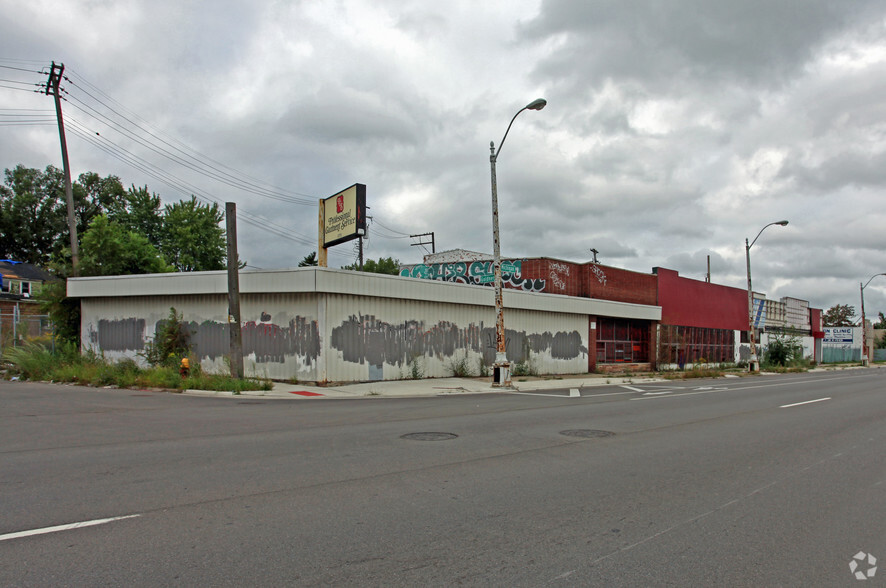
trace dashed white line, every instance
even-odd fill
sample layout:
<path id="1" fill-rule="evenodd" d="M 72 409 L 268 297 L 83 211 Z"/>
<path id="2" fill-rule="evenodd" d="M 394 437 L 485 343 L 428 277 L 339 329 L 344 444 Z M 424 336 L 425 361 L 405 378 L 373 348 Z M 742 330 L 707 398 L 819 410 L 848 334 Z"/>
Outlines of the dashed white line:
<path id="1" fill-rule="evenodd" d="M 781 405 L 780 408 L 786 408 L 804 405 L 814 403 L 831 400 L 831 396 L 823 398 L 812 400 L 801 402 L 791 404 Z"/>
<path id="2" fill-rule="evenodd" d="M 8 540 L 32 536 L 57 532 L 99 525 L 131 518 L 140 517 L 140 514 L 124 516 L 116 517 L 79 522 L 37 529 L 16 532 L 0 535 L 0 541 Z"/>

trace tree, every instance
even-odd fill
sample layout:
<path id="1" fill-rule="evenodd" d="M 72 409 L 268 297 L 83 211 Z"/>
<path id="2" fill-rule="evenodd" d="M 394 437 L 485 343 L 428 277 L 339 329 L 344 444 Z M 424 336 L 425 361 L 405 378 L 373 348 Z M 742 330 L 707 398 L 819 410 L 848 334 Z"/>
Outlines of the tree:
<path id="1" fill-rule="evenodd" d="M 116 176 L 110 175 L 104 178 L 93 172 L 87 172 L 81 174 L 72 187 L 79 235 L 85 232 L 94 218 L 107 212 L 111 206 L 125 198 L 125 191 L 120 179 Z"/>
<path id="2" fill-rule="evenodd" d="M 5 169 L 5 185 L 0 186 L 0 255 L 20 261 L 46 266 L 53 260 L 62 261 L 59 257 L 65 248 L 70 248 L 70 238 L 67 220 L 67 203 L 65 195 L 63 171 L 48 165 L 44 171 L 19 165 L 12 170 Z M 93 172 L 82 173 L 72 185 L 75 218 L 79 235 L 86 231 L 91 221 L 123 196 L 124 190 L 120 181 L 116 176 L 108 176 L 104 178 Z"/>
<path id="3" fill-rule="evenodd" d="M 144 235 L 128 230 L 122 226 L 109 220 L 106 215 L 101 215 L 93 220 L 89 228 L 83 235 L 81 245 L 80 273 L 84 276 L 99 276 L 153 273 L 165 273 L 173 270 L 158 251 Z"/>
<path id="4" fill-rule="evenodd" d="M 5 169 L 5 183 L 0 188 L 0 256 L 37 265 L 46 265 L 52 257 L 64 247 L 64 240 L 69 239 L 66 221 L 66 208 L 62 172 L 50 165 L 43 171 L 18 165 L 14 170 Z"/>
<path id="5" fill-rule="evenodd" d="M 160 251 L 176 270 L 184 272 L 197 271 L 222 270 L 226 268 L 226 242 L 224 229 L 220 225 L 224 217 L 217 204 L 203 205 L 197 202 L 196 197 L 192 196 L 190 200 L 164 206 L 163 225 L 159 242 Z"/>
<path id="6" fill-rule="evenodd" d="M 886 329 L 886 317 L 882 311 L 878 313 L 878 318 L 877 322 L 873 324 L 873 329 Z"/>
<path id="7" fill-rule="evenodd" d="M 855 315 L 855 310 L 853 306 L 837 304 L 828 309 L 825 313 L 823 317 L 824 326 L 833 327 L 838 327 L 853 326 L 855 323 L 854 319 Z"/>
<path id="8" fill-rule="evenodd" d="M 379 258 L 377 261 L 369 259 L 364 262 L 363 272 L 384 274 L 393 275 L 399 275 L 400 265 L 399 260 L 391 257 Z M 350 265 L 342 266 L 342 269 L 359 271 L 359 265 L 355 263 Z"/>
<path id="9" fill-rule="evenodd" d="M 298 264 L 298 267 L 302 267 L 317 266 L 318 264 L 317 256 L 317 252 L 313 251 L 308 255 L 303 258 Z"/>
<path id="10" fill-rule="evenodd" d="M 151 243 L 158 247 L 163 227 L 163 216 L 160 196 L 149 192 L 148 187 L 137 188 L 133 185 L 123 195 L 108 206 L 108 215 L 110 219 L 131 231 L 138 232 L 146 236 Z"/>

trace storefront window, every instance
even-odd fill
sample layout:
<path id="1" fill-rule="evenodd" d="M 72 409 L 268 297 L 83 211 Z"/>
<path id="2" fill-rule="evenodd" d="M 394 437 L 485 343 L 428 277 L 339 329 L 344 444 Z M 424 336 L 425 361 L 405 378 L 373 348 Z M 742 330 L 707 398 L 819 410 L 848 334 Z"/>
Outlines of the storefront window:
<path id="1" fill-rule="evenodd" d="M 649 323 L 644 321 L 635 321 L 620 319 L 599 318 L 597 322 L 597 363 L 644 363 L 649 361 Z"/>

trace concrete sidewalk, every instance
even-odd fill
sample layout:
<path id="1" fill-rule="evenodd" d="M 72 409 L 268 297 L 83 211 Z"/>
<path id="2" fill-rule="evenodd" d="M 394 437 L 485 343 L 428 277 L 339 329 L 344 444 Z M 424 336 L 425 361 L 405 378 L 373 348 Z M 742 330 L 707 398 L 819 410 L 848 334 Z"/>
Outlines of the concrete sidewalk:
<path id="1" fill-rule="evenodd" d="M 434 378 L 415 380 L 395 380 L 336 385 L 323 387 L 275 382 L 272 391 L 249 391 L 236 395 L 228 391 L 221 392 L 198 390 L 187 390 L 186 394 L 203 396 L 287 398 L 292 399 L 415 397 L 511 392 L 528 392 L 542 390 L 579 388 L 583 387 L 656 382 L 664 380 L 647 375 L 639 375 L 627 377 L 592 374 L 581 374 L 543 378 L 539 377 L 513 378 L 511 388 L 492 388 L 491 377 L 479 378 Z"/>

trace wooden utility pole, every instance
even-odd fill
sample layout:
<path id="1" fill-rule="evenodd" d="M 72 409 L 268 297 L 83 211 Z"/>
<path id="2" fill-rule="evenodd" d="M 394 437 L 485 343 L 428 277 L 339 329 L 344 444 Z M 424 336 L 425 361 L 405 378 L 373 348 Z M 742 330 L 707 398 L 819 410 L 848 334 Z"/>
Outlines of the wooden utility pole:
<path id="1" fill-rule="evenodd" d="M 239 264 L 236 228 L 236 204 L 228 201 L 225 208 L 226 224 L 227 252 L 228 296 L 229 307 L 228 321 L 230 340 L 230 362 L 231 376 L 236 379 L 242 379 L 244 374 L 242 344 L 239 285 Z"/>
<path id="2" fill-rule="evenodd" d="M 409 244 L 412 246 L 422 246 L 430 244 L 431 246 L 431 254 L 435 253 L 435 239 L 434 232 L 410 235 L 411 238 L 420 238 L 419 242 Z M 423 237 L 428 237 L 429 236 L 431 241 L 424 241 L 420 239 Z"/>
<path id="3" fill-rule="evenodd" d="M 56 65 L 53 61 L 46 86 L 45 95 L 54 95 L 63 162 L 63 166 L 67 207 L 67 219 L 70 235 L 72 267 L 72 276 L 76 278 L 79 274 L 79 248 L 73 198 L 71 178 L 66 141 L 61 104 L 59 87 L 64 71 L 64 64 Z"/>

